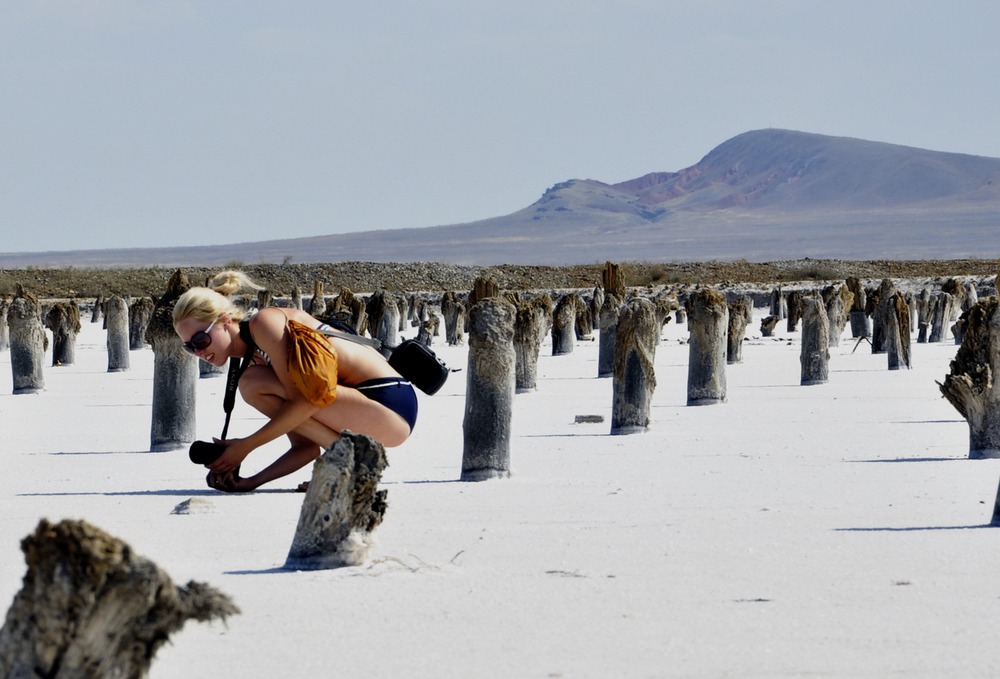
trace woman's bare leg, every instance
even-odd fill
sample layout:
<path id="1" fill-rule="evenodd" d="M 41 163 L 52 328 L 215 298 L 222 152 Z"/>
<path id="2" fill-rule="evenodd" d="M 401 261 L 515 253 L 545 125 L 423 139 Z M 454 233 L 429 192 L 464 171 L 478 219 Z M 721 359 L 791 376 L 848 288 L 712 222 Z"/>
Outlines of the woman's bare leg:
<path id="1" fill-rule="evenodd" d="M 402 417 L 383 405 L 369 399 L 356 390 L 338 384 L 336 401 L 319 411 L 295 430 L 309 440 L 325 448 L 339 439 L 339 432 L 344 429 L 371 436 L 385 446 L 390 447 L 400 445 L 410 434 L 409 426 Z M 273 416 L 286 400 L 287 396 L 283 386 L 271 370 L 262 366 L 255 366 L 247 370 L 240 382 L 240 391 L 245 401 L 267 416 Z"/>

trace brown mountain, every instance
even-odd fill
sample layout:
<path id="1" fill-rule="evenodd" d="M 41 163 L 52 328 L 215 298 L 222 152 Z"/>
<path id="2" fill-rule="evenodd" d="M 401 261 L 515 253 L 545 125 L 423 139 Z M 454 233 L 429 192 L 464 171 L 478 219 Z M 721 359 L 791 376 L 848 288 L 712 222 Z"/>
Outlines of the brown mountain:
<path id="1" fill-rule="evenodd" d="M 247 262 L 438 261 L 465 264 L 567 264 L 600 261 L 689 261 L 742 258 L 765 261 L 804 257 L 858 259 L 939 259 L 1000 256 L 997 227 L 1000 222 L 1000 159 L 938 152 L 878 142 L 770 129 L 743 133 L 719 145 L 694 166 L 675 172 L 657 172 L 616 184 L 574 179 L 552 186 L 534 204 L 509 215 L 458 225 L 355 233 L 209 247 L 86 251 L 68 253 L 0 254 L 0 266 L 53 265 L 101 266 L 222 264 L 240 259 Z"/>

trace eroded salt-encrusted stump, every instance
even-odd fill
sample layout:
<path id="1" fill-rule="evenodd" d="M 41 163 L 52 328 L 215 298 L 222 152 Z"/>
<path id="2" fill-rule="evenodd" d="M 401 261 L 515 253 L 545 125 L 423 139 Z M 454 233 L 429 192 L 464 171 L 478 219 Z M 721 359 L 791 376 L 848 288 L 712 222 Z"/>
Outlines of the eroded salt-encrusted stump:
<path id="1" fill-rule="evenodd" d="M 705 288 L 692 293 L 685 302 L 688 317 L 689 337 L 689 355 L 687 389 L 687 406 L 697 406 L 724 403 L 727 399 L 726 372 L 726 359 L 728 327 L 728 307 L 725 297 L 715 290 Z"/>
<path id="2" fill-rule="evenodd" d="M 614 365 L 617 336 L 617 325 L 623 304 L 623 300 L 615 293 L 605 294 L 604 302 L 600 312 L 600 321 L 598 357 L 598 378 L 610 377 L 614 376 Z"/>
<path id="3" fill-rule="evenodd" d="M 557 302 L 553 313 L 552 336 L 552 352 L 554 356 L 571 354 L 574 349 L 576 312 L 576 296 L 572 294 L 565 294 Z"/>
<path id="4" fill-rule="evenodd" d="M 465 411 L 463 422 L 463 453 L 461 481 L 477 481 L 508 477 L 510 473 L 510 442 L 513 399 L 515 392 L 515 368 L 516 358 L 513 343 L 516 308 L 509 302 L 500 298 L 487 298 L 470 309 L 469 346 Z"/>
<path id="5" fill-rule="evenodd" d="M 745 336 L 745 331 L 752 318 L 753 303 L 751 298 L 746 294 L 728 303 L 729 309 L 729 315 L 727 339 L 727 364 L 738 364 L 742 362 L 742 347 Z"/>
<path id="6" fill-rule="evenodd" d="M 75 344 L 77 336 L 81 329 L 79 308 L 71 301 L 66 303 L 60 302 L 53 304 L 45 315 L 44 324 L 52 333 L 53 338 L 52 357 L 52 366 L 58 366 L 71 365 L 75 363 Z"/>
<path id="7" fill-rule="evenodd" d="M 147 327 L 146 336 L 151 343 L 154 355 L 153 387 L 150 444 L 150 451 L 158 452 L 186 448 L 196 437 L 196 402 L 199 359 L 184 350 L 182 341 L 173 329 L 173 310 L 179 297 L 190 288 L 187 276 L 180 270 L 176 270 L 168 282 L 167 289 L 157 302 Z"/>
<path id="8" fill-rule="evenodd" d="M 540 350 L 540 327 L 542 320 L 534 306 L 529 302 L 521 301 L 516 306 L 517 310 L 514 327 L 513 344 L 515 355 L 515 393 L 525 393 L 534 391 L 537 386 L 537 367 Z"/>
<path id="9" fill-rule="evenodd" d="M 138 299 L 131 304 L 129 308 L 129 342 L 130 350 L 140 350 L 144 348 L 146 344 L 146 330 L 155 307 L 155 302 L 152 298 L 145 296 Z"/>
<path id="10" fill-rule="evenodd" d="M 969 310 L 965 335 L 963 341 L 950 365 L 950 374 L 938 385 L 942 394 L 966 420 L 969 426 L 969 458 L 1000 458 L 1000 379 L 996 379 L 1000 371 L 1000 351 L 996 350 L 1000 342 L 1000 318 L 998 297 L 989 297 L 982 300 Z"/>
<path id="11" fill-rule="evenodd" d="M 21 542 L 28 568 L 20 591 L 13 600 L 0 633 L 0 676 L 16 678 L 53 677 L 103 679 L 110 677 L 145 678 L 157 650 L 189 620 L 208 621 L 240 613 L 230 598 L 205 583 L 191 582 L 179 589 L 154 562 L 134 553 L 126 543 L 83 521 L 66 520 L 54 525 L 43 519 L 34 532 Z"/>
<path id="12" fill-rule="evenodd" d="M 10 354 L 14 394 L 33 394 L 44 390 L 44 379 L 43 366 L 46 338 L 41 319 L 41 306 L 39 300 L 19 284 L 16 293 L 7 310 L 7 318 L 9 330 Z"/>
<path id="13" fill-rule="evenodd" d="M 296 531 L 284 568 L 298 570 L 317 570 L 364 564 L 371 544 L 371 534 L 383 519 L 387 506 L 387 491 L 377 489 L 387 462 L 384 447 L 371 437 L 343 430 L 340 439 L 315 461 L 311 480 L 302 506 Z"/>
<path id="14" fill-rule="evenodd" d="M 118 294 L 108 299 L 105 306 L 105 322 L 107 327 L 106 342 L 108 358 L 108 372 L 122 372 L 130 370 L 129 345 L 129 323 L 128 306 L 124 298 Z"/>
<path id="15" fill-rule="evenodd" d="M 800 355 L 800 385 L 814 385 L 827 383 L 829 373 L 829 323 L 824 304 L 821 299 L 814 297 L 803 297 L 801 301 L 802 313 L 802 341 Z"/>
<path id="16" fill-rule="evenodd" d="M 614 354 L 612 417 L 610 434 L 615 435 L 625 435 L 644 432 L 649 429 L 651 400 L 656 384 L 654 366 L 656 343 L 656 316 L 653 303 L 643 298 L 634 298 L 623 306 L 618 318 Z"/>

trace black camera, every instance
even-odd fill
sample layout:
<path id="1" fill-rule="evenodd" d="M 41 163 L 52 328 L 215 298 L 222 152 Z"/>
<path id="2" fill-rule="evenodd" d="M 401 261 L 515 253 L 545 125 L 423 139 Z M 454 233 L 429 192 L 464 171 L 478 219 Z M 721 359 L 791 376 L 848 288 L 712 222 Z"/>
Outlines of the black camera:
<path id="1" fill-rule="evenodd" d="M 194 441 L 189 448 L 189 457 L 192 463 L 202 465 L 206 465 L 210 464 L 220 457 L 225 452 L 226 446 L 217 443 L 204 441 Z"/>

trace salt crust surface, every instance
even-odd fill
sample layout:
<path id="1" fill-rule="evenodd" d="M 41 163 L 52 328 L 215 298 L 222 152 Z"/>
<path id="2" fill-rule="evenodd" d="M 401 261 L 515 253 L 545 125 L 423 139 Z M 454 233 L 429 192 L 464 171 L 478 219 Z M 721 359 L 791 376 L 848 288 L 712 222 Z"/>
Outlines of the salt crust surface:
<path id="1" fill-rule="evenodd" d="M 109 374 L 101 325 L 84 323 L 74 366 L 45 369 L 46 391 L 33 395 L 0 394 L 3 472 L 0 476 L 0 596 L 5 611 L 25 574 L 19 543 L 42 519 L 83 518 L 129 543 L 179 582 L 203 580 L 231 595 L 243 612 L 225 624 L 190 623 L 157 654 L 151 678 L 314 676 L 417 677 L 884 677 L 997 676 L 1000 672 L 1000 579 L 993 568 L 1000 550 L 1000 529 L 988 526 L 997 489 L 1000 461 L 968 461 L 968 426 L 936 390 L 956 350 L 953 343 L 913 345 L 914 369 L 889 372 L 884 357 L 848 338 L 832 349 L 828 384 L 799 386 L 799 337 L 780 324 L 777 338 L 759 338 L 760 307 L 744 342 L 744 364 L 727 367 L 728 403 L 716 406 L 686 407 L 687 331 L 669 324 L 654 357 L 658 382 L 648 434 L 609 436 L 612 380 L 596 378 L 598 342 L 577 342 L 573 354 L 555 357 L 542 345 L 537 392 L 514 397 L 511 479 L 460 483 L 465 372 L 456 372 L 438 395 L 420 398 L 420 421 L 409 442 L 391 451 L 383 479 L 390 506 L 366 565 L 316 572 L 282 571 L 304 496 L 291 491 L 309 470 L 253 494 L 228 496 L 210 490 L 184 451 L 149 453 L 153 356 L 150 348 L 131 352 L 131 371 Z M 203 439 L 221 431 L 223 378 L 198 382 L 198 432 Z M 262 423 L 248 406 L 238 402 L 231 430 L 237 436 Z M 435 348 L 450 365 L 465 368 L 467 346 L 447 347 L 439 339 Z M 250 455 L 248 469 L 283 450 L 277 442 Z M 171 512 L 188 499 L 213 511 Z M 606 416 L 603 423 L 575 423 L 579 414 Z M 0 373 L 10 375 L 10 353 L 0 353 Z"/>

